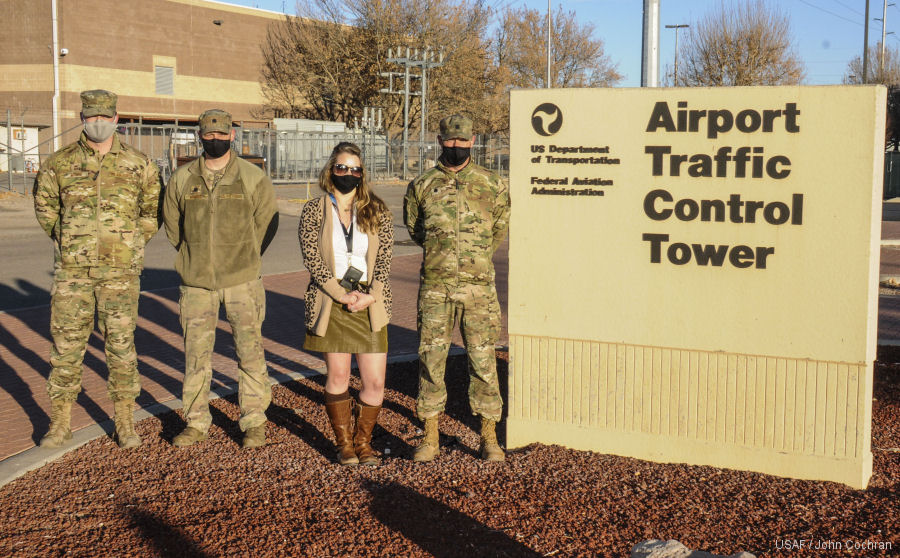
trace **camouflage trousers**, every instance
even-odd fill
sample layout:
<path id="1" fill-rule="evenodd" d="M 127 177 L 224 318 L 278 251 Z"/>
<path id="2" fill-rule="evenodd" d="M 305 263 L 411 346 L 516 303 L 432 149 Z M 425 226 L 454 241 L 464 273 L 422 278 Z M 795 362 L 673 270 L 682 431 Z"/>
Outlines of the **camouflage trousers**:
<path id="1" fill-rule="evenodd" d="M 417 401 L 417 416 L 423 420 L 437 415 L 444 410 L 447 398 L 445 379 L 446 360 L 451 343 L 452 331 L 458 320 L 468 355 L 469 384 L 468 393 L 472 413 L 495 420 L 500 420 L 503 406 L 496 369 L 495 346 L 499 338 L 500 328 L 500 309 L 494 285 L 481 285 L 463 284 L 449 291 L 445 288 L 423 285 L 420 289 L 418 301 L 418 328 L 420 336 L 419 357 L 419 389 Z"/>
<path id="2" fill-rule="evenodd" d="M 109 372 L 107 386 L 110 399 L 114 401 L 133 400 L 139 395 L 140 388 L 134 339 L 139 295 L 139 276 L 127 270 L 103 268 L 68 268 L 56 267 L 51 294 L 51 310 L 50 329 L 52 340 L 50 358 L 51 370 L 47 386 L 50 400 L 74 401 L 81 390 L 82 364 L 88 340 L 94 327 L 95 309 L 100 330 L 104 337 L 107 368 Z"/>
<path id="3" fill-rule="evenodd" d="M 262 342 L 261 326 L 265 316 L 265 293 L 261 279 L 218 290 L 211 290 L 181 285 L 180 291 L 180 319 L 183 330 L 186 364 L 182 398 L 185 418 L 189 426 L 207 432 L 212 422 L 208 404 L 212 370 L 212 357 L 220 304 L 224 304 L 226 317 L 232 329 L 239 370 L 239 403 L 241 411 L 239 425 L 242 431 L 266 423 L 265 412 L 271 400 L 271 390 Z"/>

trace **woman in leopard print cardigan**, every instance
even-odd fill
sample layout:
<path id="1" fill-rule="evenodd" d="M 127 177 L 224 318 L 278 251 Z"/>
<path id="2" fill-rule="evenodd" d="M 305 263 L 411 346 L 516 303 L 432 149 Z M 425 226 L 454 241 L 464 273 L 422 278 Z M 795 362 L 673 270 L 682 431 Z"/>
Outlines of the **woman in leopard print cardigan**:
<path id="1" fill-rule="evenodd" d="M 311 276 L 305 299 L 307 328 L 304 349 L 322 352 L 326 364 L 325 407 L 335 433 L 339 463 L 347 465 L 360 463 L 376 466 L 380 461 L 369 443 L 383 400 L 387 344 L 387 327 L 391 313 L 391 294 L 389 278 L 393 244 L 393 221 L 387 206 L 372 192 L 363 167 L 359 146 L 342 141 L 334 149 L 319 177 L 319 185 L 327 194 L 305 204 L 300 218 L 299 237 L 304 263 Z M 356 353 L 362 384 L 358 406 L 349 395 L 351 356 Z M 354 269 L 363 273 L 358 282 L 349 280 Z M 355 428 L 350 429 L 354 414 L 356 418 Z"/>

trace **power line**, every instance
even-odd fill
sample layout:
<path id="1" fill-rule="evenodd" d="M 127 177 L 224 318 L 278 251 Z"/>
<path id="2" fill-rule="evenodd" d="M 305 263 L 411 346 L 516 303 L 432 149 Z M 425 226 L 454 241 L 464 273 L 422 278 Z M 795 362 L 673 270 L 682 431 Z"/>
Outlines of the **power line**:
<path id="1" fill-rule="evenodd" d="M 863 13 L 858 11 L 844 3 L 839 0 L 832 0 L 836 3 L 837 3 L 842 6 L 854 13 L 863 17 L 865 17 Z"/>
<path id="2" fill-rule="evenodd" d="M 808 6 L 844 20 L 857 25 L 863 26 L 863 23 L 856 21 L 850 19 L 841 15 L 821 7 L 813 4 L 805 0 L 797 0 L 800 2 Z"/>

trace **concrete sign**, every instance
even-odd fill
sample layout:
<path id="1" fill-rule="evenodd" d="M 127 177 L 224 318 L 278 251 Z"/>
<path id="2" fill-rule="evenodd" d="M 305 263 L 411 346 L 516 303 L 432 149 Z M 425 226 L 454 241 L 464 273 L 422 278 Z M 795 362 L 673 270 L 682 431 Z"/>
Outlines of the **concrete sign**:
<path id="1" fill-rule="evenodd" d="M 511 227 L 509 298 L 511 368 L 508 442 L 512 447 L 542 441 L 660 461 L 674 461 L 754 470 L 783 476 L 833 480 L 863 488 L 871 475 L 871 411 L 872 367 L 875 356 L 885 94 L 883 86 L 652 89 L 565 89 L 511 92 L 511 193 L 514 205 Z"/>

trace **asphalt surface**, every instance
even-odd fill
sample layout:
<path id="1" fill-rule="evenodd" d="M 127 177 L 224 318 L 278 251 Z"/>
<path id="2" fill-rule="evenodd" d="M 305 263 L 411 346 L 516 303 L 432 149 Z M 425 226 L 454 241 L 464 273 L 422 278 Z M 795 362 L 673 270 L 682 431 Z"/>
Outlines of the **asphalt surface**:
<path id="1" fill-rule="evenodd" d="M 19 195 L 8 195 L 0 201 L 0 309 L 4 311 L 49 304 L 53 265 L 53 245 L 35 220 L 31 198 Z M 304 270 L 297 235 L 302 200 L 308 195 L 306 186 L 302 184 L 276 185 L 276 196 L 279 201 L 280 219 L 278 232 L 263 259 L 262 272 L 264 276 Z M 141 282 L 142 290 L 149 291 L 178 286 L 179 280 L 174 270 L 175 251 L 167 239 L 164 230 L 160 230 L 145 247 L 144 271 Z M 402 221 L 402 199 L 406 190 L 404 182 L 375 184 L 375 191 L 386 202 L 394 217 L 395 229 L 395 255 L 404 255 L 421 252 L 410 239 Z M 318 197 L 322 192 L 313 185 L 309 190 L 310 197 Z"/>

